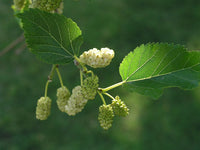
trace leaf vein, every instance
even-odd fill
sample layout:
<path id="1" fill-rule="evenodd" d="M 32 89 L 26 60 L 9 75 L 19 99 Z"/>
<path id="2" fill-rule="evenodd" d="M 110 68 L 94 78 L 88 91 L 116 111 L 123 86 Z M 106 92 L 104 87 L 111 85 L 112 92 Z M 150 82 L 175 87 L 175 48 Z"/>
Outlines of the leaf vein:
<path id="1" fill-rule="evenodd" d="M 61 45 L 63 45 L 63 41 L 60 28 L 57 22 L 54 20 L 58 29 L 59 34 L 60 38 Z"/>
<path id="2" fill-rule="evenodd" d="M 166 53 L 160 62 L 151 75 L 152 77 L 153 75 L 157 70 L 161 64 L 168 55 L 170 53 L 171 53 L 172 50 L 175 50 L 173 49 L 171 49 L 168 53 Z"/>
<path id="3" fill-rule="evenodd" d="M 154 58 L 155 56 L 158 51 L 157 49 L 152 56 L 148 59 L 146 60 L 148 61 L 144 62 L 145 63 L 138 68 L 128 77 L 127 78 L 125 81 L 126 81 L 137 72 L 142 68 L 151 60 L 152 60 L 153 56 Z"/>
<path id="4" fill-rule="evenodd" d="M 160 74 L 155 76 L 151 76 L 144 78 L 143 78 L 132 80 L 127 81 L 127 83 L 133 82 L 140 81 L 153 78 L 156 77 L 167 75 L 172 74 L 170 73 L 174 73 L 180 71 L 184 71 L 186 69 L 191 69 L 191 68 L 196 66 L 199 65 L 200 65 L 200 63 L 196 64 L 187 68 L 180 69 L 175 71 L 169 72 L 165 74 Z"/>
<path id="5" fill-rule="evenodd" d="M 174 61 L 180 56 L 183 52 L 182 53 L 178 53 L 176 56 L 176 57 L 173 58 L 166 66 L 162 68 L 158 74 L 158 75 L 162 72 Z"/>

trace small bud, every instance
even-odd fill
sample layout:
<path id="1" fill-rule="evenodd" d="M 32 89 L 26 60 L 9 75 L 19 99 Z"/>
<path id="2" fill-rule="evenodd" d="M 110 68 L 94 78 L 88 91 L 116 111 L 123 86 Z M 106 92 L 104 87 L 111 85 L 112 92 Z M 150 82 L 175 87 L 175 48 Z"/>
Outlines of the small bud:
<path id="1" fill-rule="evenodd" d="M 129 110 L 124 102 L 124 101 L 121 100 L 119 96 L 116 96 L 114 100 L 112 100 L 112 104 L 111 105 L 113 109 L 115 115 L 122 116 L 124 117 L 128 115 L 129 114 Z"/>
<path id="2" fill-rule="evenodd" d="M 100 123 L 100 126 L 104 129 L 106 130 L 110 128 L 112 125 L 114 115 L 113 110 L 111 106 L 112 105 L 106 105 L 104 104 L 100 106 L 99 109 L 99 114 L 98 119 Z"/>
<path id="3" fill-rule="evenodd" d="M 64 86 L 57 89 L 57 102 L 56 100 L 57 104 L 57 105 L 60 111 L 65 112 L 65 104 L 66 106 L 70 96 L 70 94 L 69 90 Z"/>
<path id="4" fill-rule="evenodd" d="M 36 110 L 36 118 L 40 120 L 46 120 L 50 114 L 51 108 L 51 99 L 48 97 L 42 97 L 38 100 Z"/>
<path id="5" fill-rule="evenodd" d="M 114 56 L 114 51 L 112 49 L 106 48 L 101 48 L 101 50 L 99 50 L 95 48 L 93 48 L 88 51 L 84 52 L 80 57 L 80 61 L 83 63 L 87 64 L 87 65 L 92 67 L 95 68 L 101 68 L 105 67 L 109 65 L 111 61 Z"/>
<path id="6" fill-rule="evenodd" d="M 98 81 L 99 81 L 97 76 L 93 76 L 95 77 L 87 77 L 83 82 L 82 89 L 82 93 L 84 97 L 85 98 L 89 100 L 93 100 L 95 98 L 97 91 L 98 85 L 99 87 Z"/>
<path id="7" fill-rule="evenodd" d="M 82 110 L 86 104 L 88 100 L 83 97 L 82 92 L 81 86 L 76 86 L 72 91 L 72 95 L 70 97 L 66 106 L 65 107 L 65 111 L 68 115 L 73 116 L 82 111 Z"/>

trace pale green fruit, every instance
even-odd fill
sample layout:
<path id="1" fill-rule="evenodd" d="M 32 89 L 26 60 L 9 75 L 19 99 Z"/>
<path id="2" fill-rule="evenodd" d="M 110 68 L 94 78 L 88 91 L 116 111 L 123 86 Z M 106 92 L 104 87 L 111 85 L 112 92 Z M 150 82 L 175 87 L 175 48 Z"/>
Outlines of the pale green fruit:
<path id="1" fill-rule="evenodd" d="M 48 97 L 42 97 L 38 100 L 36 110 L 36 118 L 40 120 L 46 120 L 50 114 L 51 108 L 51 99 Z"/>
<path id="2" fill-rule="evenodd" d="M 60 3 L 63 1 L 61 0 L 33 0 L 31 5 L 29 6 L 32 8 L 36 8 L 49 12 L 51 12 L 57 9 L 58 7 L 59 9 Z"/>
<path id="3" fill-rule="evenodd" d="M 111 105 L 113 109 L 115 115 L 122 116 L 124 117 L 128 115 L 129 114 L 129 110 L 124 102 L 124 101 L 121 100 L 119 96 L 116 96 L 114 100 L 112 100 L 112 104 Z"/>
<path id="4" fill-rule="evenodd" d="M 82 93 L 84 97 L 85 98 L 89 100 L 93 100 L 95 98 L 97 91 L 98 86 L 99 86 L 98 82 L 99 80 L 97 76 L 93 76 L 95 77 L 87 77 L 83 82 L 82 89 Z"/>
<path id="5" fill-rule="evenodd" d="M 113 110 L 111 106 L 112 105 L 106 105 L 104 104 L 100 106 L 99 109 L 99 114 L 98 118 L 100 125 L 103 129 L 108 130 L 112 125 L 114 115 Z"/>
<path id="6" fill-rule="evenodd" d="M 82 93 L 81 86 L 76 86 L 72 91 L 72 95 L 70 97 L 66 106 L 65 107 L 65 111 L 68 115 L 73 116 L 82 111 L 88 100 L 83 97 Z"/>
<path id="7" fill-rule="evenodd" d="M 23 8 L 24 8 L 25 4 L 26 4 L 26 0 L 13 0 L 14 5 L 15 9 L 20 10 Z"/>
<path id="8" fill-rule="evenodd" d="M 57 104 L 57 105 L 60 111 L 65 112 L 65 105 L 67 105 L 70 95 L 70 93 L 68 89 L 64 86 L 57 89 L 57 102 L 56 100 Z"/>

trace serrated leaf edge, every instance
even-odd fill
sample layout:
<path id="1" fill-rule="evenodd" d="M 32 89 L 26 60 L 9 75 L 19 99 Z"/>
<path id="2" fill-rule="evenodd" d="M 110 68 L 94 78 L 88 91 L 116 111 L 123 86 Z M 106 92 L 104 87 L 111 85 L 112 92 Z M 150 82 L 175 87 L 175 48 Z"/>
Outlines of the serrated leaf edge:
<path id="1" fill-rule="evenodd" d="M 194 65 L 183 69 L 181 69 L 167 73 L 163 74 L 160 74 L 155 76 L 151 76 L 147 78 L 143 78 L 134 80 L 126 81 L 131 77 L 127 77 L 124 81 L 128 83 L 133 82 L 144 80 L 149 79 L 156 77 L 167 75 L 175 72 L 181 71 L 187 69 L 189 69 L 196 66 L 200 64 L 200 63 L 198 63 Z M 187 53 L 192 52 L 192 51 L 187 51 L 187 49 L 183 46 L 179 44 L 173 45 L 175 44 L 163 43 L 146 43 L 148 44 L 143 44 L 139 46 L 138 46 L 132 51 L 127 55 L 126 55 L 120 64 L 120 65 L 119 69 L 123 63 L 123 62 L 129 55 L 134 53 L 134 50 L 142 46 L 148 45 L 151 44 L 160 44 L 171 45 L 183 47 Z M 144 63 L 142 66 L 145 65 Z M 194 51 L 196 50 L 192 50 Z M 130 76 L 132 76 L 131 74 Z"/>

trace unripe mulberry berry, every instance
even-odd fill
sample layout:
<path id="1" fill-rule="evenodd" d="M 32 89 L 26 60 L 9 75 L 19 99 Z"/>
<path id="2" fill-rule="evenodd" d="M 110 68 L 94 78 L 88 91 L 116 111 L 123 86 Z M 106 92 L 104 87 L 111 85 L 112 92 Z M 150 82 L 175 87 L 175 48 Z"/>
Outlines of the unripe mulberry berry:
<path id="1" fill-rule="evenodd" d="M 80 57 L 80 61 L 85 64 L 94 68 L 101 68 L 105 67 L 109 65 L 111 61 L 114 56 L 114 51 L 112 49 L 106 48 L 101 48 L 101 50 L 99 50 L 95 48 L 93 48 L 88 51 L 84 52 Z"/>
<path id="2" fill-rule="evenodd" d="M 22 10 L 20 9 L 24 8 L 25 4 L 26 4 L 26 0 L 14 0 L 13 3 L 14 1 L 14 6 L 16 10 Z"/>
<path id="3" fill-rule="evenodd" d="M 66 106 L 70 96 L 70 94 L 69 90 L 64 86 L 57 89 L 57 102 L 56 100 L 57 104 L 57 105 L 60 111 L 65 112 L 65 104 Z"/>
<path id="4" fill-rule="evenodd" d="M 112 125 L 114 115 L 113 110 L 111 106 L 112 105 L 106 105 L 104 104 L 100 106 L 99 109 L 99 114 L 98 119 L 101 127 L 106 130 L 110 128 Z"/>
<path id="5" fill-rule="evenodd" d="M 34 8 L 36 8 L 46 11 L 50 12 L 55 10 L 59 7 L 62 0 L 33 0 L 31 6 L 29 7 Z"/>
<path id="6" fill-rule="evenodd" d="M 121 100 L 119 96 L 116 96 L 114 100 L 112 100 L 112 104 L 111 105 L 113 109 L 115 115 L 122 116 L 124 117 L 128 115 L 129 114 L 129 110 L 124 102 L 124 101 Z"/>
<path id="7" fill-rule="evenodd" d="M 93 100 L 95 98 L 97 91 L 98 86 L 99 86 L 98 82 L 99 80 L 97 76 L 92 76 L 94 77 L 87 77 L 83 82 L 82 89 L 82 93 L 84 97 L 85 98 L 89 100 Z"/>
<path id="8" fill-rule="evenodd" d="M 48 97 L 42 97 L 38 100 L 36 110 L 36 118 L 40 120 L 46 120 L 50 114 L 51 108 L 51 99 Z"/>
<path id="9" fill-rule="evenodd" d="M 72 91 L 72 95 L 70 97 L 66 106 L 65 107 L 65 111 L 68 115 L 73 116 L 82 111 L 82 110 L 86 104 L 88 100 L 83 97 L 82 93 L 81 86 L 76 86 Z"/>

